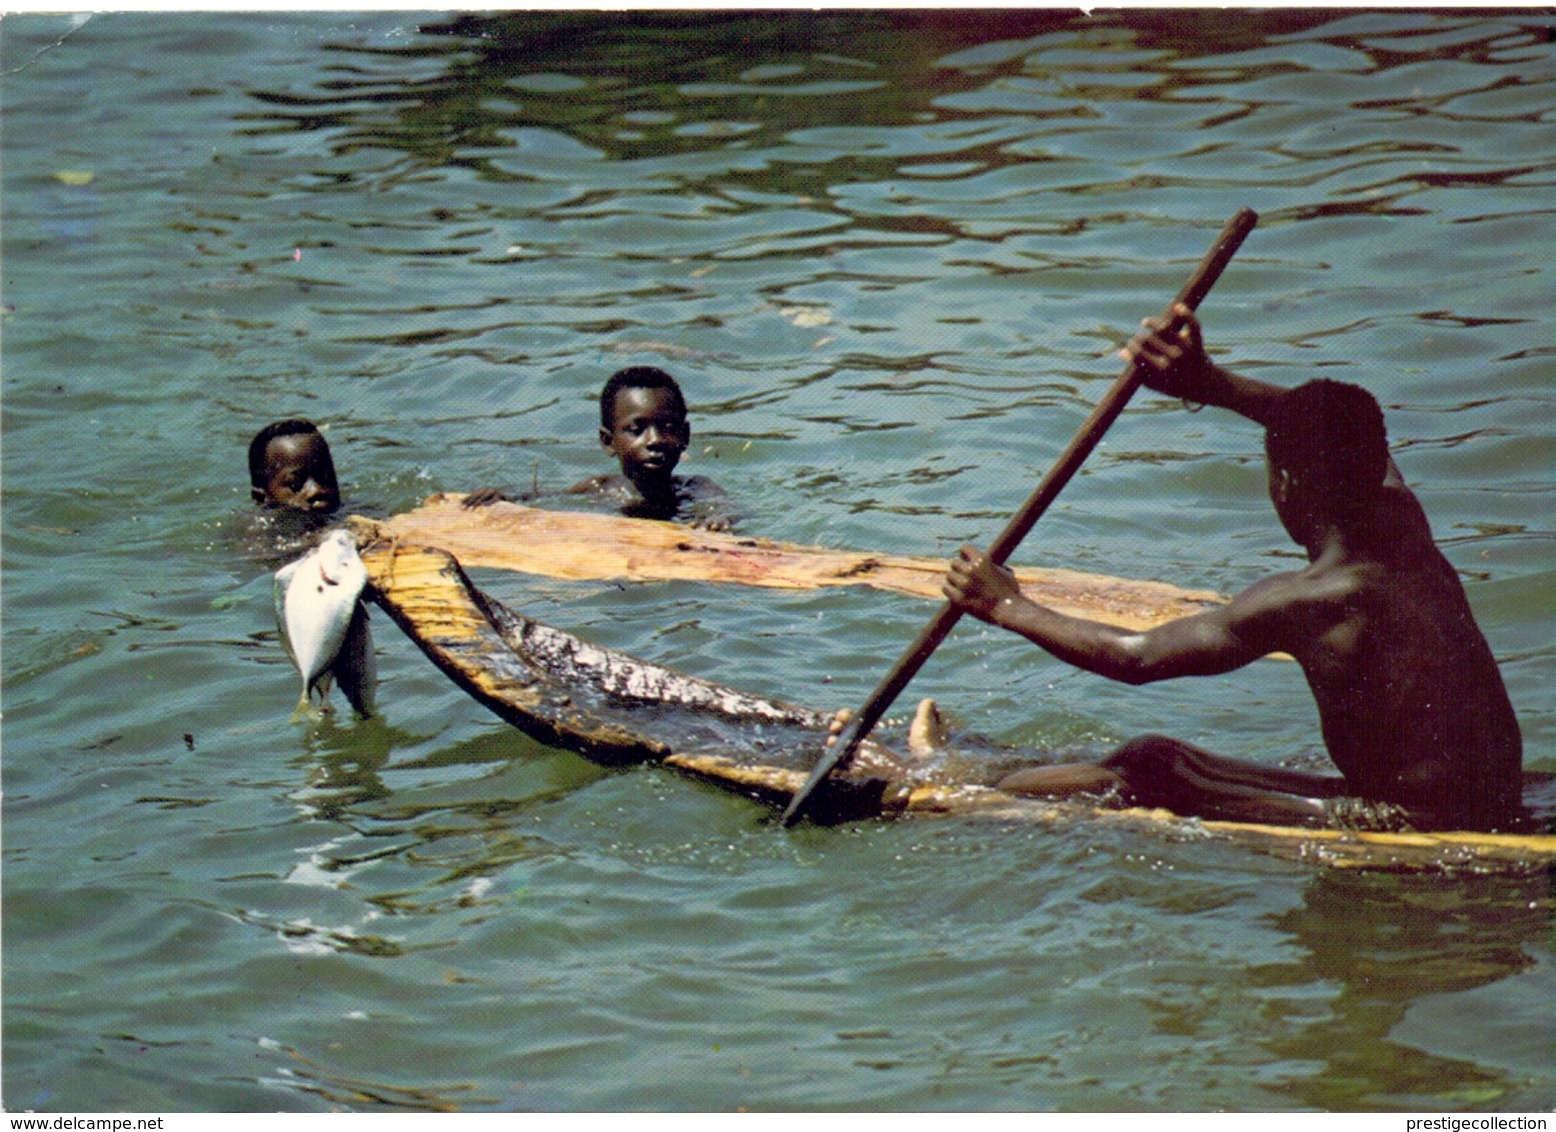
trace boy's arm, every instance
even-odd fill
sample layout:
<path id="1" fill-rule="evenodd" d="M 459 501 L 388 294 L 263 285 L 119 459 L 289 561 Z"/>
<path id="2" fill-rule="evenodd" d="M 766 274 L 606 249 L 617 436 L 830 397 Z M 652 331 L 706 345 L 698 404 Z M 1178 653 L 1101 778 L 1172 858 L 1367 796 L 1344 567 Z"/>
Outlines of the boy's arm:
<path id="1" fill-rule="evenodd" d="M 1144 329 L 1119 352 L 1126 361 L 1138 362 L 1144 367 L 1143 382 L 1151 389 L 1189 401 L 1228 409 L 1262 425 L 1267 425 L 1272 407 L 1286 391 L 1281 387 L 1234 373 L 1214 363 L 1205 351 L 1198 319 L 1186 306 L 1179 304 L 1174 311 L 1180 329 L 1170 334 L 1164 320 L 1154 319 L 1144 320 Z"/>
<path id="2" fill-rule="evenodd" d="M 694 476 L 685 481 L 688 505 L 687 512 L 692 526 L 716 532 L 730 531 L 739 517 L 730 498 L 721 486 L 706 477 Z"/>
<path id="3" fill-rule="evenodd" d="M 492 487 L 482 487 L 467 494 L 461 503 L 464 508 L 471 509 L 482 507 L 496 502 L 509 501 L 510 497 L 499 489 Z"/>
<path id="4" fill-rule="evenodd" d="M 1292 575 L 1267 580 L 1244 592 L 1228 604 L 1140 632 L 1058 613 L 1023 596 L 1012 572 L 970 547 L 964 547 L 949 569 L 943 591 L 950 602 L 979 619 L 1021 635 L 1067 663 L 1113 680 L 1136 685 L 1185 676 L 1220 674 L 1240 668 L 1269 653 L 1289 650 L 1303 604 L 1292 592 Z"/>

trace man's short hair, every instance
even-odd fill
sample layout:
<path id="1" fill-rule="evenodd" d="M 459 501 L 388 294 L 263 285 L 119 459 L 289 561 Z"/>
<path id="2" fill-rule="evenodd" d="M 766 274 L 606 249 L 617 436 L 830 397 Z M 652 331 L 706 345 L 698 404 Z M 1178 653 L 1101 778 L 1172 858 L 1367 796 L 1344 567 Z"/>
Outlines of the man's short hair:
<path id="1" fill-rule="evenodd" d="M 285 436 L 311 433 L 318 434 L 319 430 L 315 424 L 305 419 L 293 418 L 271 423 L 259 431 L 251 441 L 248 452 L 248 463 L 252 486 L 262 488 L 266 486 L 265 464 L 268 448 L 271 441 Z"/>
<path id="2" fill-rule="evenodd" d="M 656 367 L 648 366 L 632 366 L 620 370 L 610 376 L 600 393 L 600 419 L 602 428 L 611 429 L 614 425 L 614 405 L 617 394 L 624 389 L 632 388 L 665 390 L 672 394 L 682 416 L 686 416 L 687 408 L 684 396 L 676 380 L 668 373 Z"/>
<path id="3" fill-rule="evenodd" d="M 1344 503 L 1371 493 L 1382 484 L 1390 460 L 1383 414 L 1374 396 L 1358 386 L 1328 379 L 1315 379 L 1284 393 L 1270 420 L 1266 422 L 1266 452 L 1270 465 Z"/>

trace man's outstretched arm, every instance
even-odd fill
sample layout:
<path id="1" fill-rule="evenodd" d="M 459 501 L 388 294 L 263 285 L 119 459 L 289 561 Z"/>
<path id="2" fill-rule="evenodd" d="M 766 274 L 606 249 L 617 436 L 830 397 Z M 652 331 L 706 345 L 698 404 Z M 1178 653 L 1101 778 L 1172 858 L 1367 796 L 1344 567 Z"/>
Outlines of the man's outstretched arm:
<path id="1" fill-rule="evenodd" d="M 1137 685 L 1184 676 L 1215 675 L 1237 669 L 1284 647 L 1280 642 L 1287 619 L 1273 598 L 1273 586 L 1262 583 L 1229 604 L 1142 631 L 1124 629 L 1100 622 L 1065 615 L 1023 597 L 1013 573 L 969 545 L 950 564 L 942 592 L 953 605 L 990 624 L 1017 633 L 1064 662 L 1116 681 Z"/>

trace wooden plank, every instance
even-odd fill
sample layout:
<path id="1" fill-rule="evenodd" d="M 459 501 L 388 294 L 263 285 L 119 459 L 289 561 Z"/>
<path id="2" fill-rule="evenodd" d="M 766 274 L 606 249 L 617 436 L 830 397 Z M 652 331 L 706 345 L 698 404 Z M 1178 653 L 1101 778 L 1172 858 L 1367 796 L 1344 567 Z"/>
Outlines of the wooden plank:
<path id="1" fill-rule="evenodd" d="M 447 550 L 466 568 L 496 568 L 572 580 L 698 581 L 787 589 L 861 585 L 938 601 L 947 559 L 874 554 L 776 542 L 772 540 L 702 531 L 671 523 L 591 513 L 548 511 L 507 502 L 467 510 L 459 494 L 430 496 L 419 508 L 381 521 L 352 517 L 349 521 L 361 540 L 384 538 Z M 1133 580 L 1068 570 L 1024 568 L 1015 571 L 1025 594 L 1057 611 L 1142 630 L 1225 601 L 1216 592 L 1189 590 L 1158 582 Z"/>
<path id="2" fill-rule="evenodd" d="M 386 541 L 363 547 L 372 598 L 453 681 L 484 706 L 538 740 L 612 766 L 650 761 L 781 810 L 806 779 L 805 771 L 678 747 L 672 738 L 647 732 L 661 717 L 634 710 L 644 702 L 678 704 L 734 722 L 782 720 L 813 731 L 825 727 L 825 713 L 757 697 L 600 648 L 507 611 L 473 587 L 458 562 L 442 550 Z M 1095 822 L 1177 840 L 1213 840 L 1324 867 L 1462 871 L 1540 871 L 1556 867 L 1556 836 L 1472 833 L 1376 833 L 1187 819 L 1162 810 L 1102 808 L 1013 796 L 986 786 L 922 781 L 915 773 L 916 762 L 869 740 L 848 772 L 830 820 L 948 817 L 1057 826 L 1070 822 Z M 583 683 L 618 704 L 609 717 L 583 700 Z M 517 621 L 528 626 L 524 634 L 514 632 Z"/>
<path id="3" fill-rule="evenodd" d="M 1472 832 L 1404 833 L 1342 830 L 1183 818 L 1166 810 L 1141 808 L 1106 809 L 1075 802 L 1055 802 L 1006 794 L 990 787 L 922 785 L 886 791 L 881 817 L 955 817 L 1025 824 L 1057 825 L 1085 821 L 1183 840 L 1221 840 L 1273 855 L 1331 867 L 1385 870 L 1499 871 L 1505 868 L 1543 870 L 1556 864 L 1556 836 L 1476 833 Z M 805 781 L 805 774 L 789 769 L 739 764 L 722 757 L 673 753 L 662 760 L 665 765 L 781 809 Z"/>
<path id="4" fill-rule="evenodd" d="M 605 764 L 625 764 L 660 759 L 669 752 L 665 746 L 639 734 L 590 718 L 559 699 L 544 670 L 509 647 L 493 623 L 488 609 L 455 560 L 440 550 L 382 544 L 361 554 L 369 574 L 371 595 L 399 626 L 453 682 L 499 716 L 544 743 L 579 752 Z"/>

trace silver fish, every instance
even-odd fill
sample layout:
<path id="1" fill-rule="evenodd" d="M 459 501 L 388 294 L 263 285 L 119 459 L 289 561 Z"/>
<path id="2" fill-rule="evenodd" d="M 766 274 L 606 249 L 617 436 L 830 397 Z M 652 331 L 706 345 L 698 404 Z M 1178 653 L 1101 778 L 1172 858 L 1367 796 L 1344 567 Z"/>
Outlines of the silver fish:
<path id="1" fill-rule="evenodd" d="M 275 572 L 274 592 L 276 615 L 282 643 L 302 677 L 302 691 L 295 716 L 311 712 L 314 693 L 318 694 L 318 711 L 330 711 L 328 696 L 332 681 L 337 682 L 354 709 L 364 717 L 373 711 L 376 688 L 376 665 L 367 611 L 359 600 L 367 581 L 367 571 L 357 552 L 355 540 L 347 530 L 337 530 L 328 535 L 313 552 Z"/>

